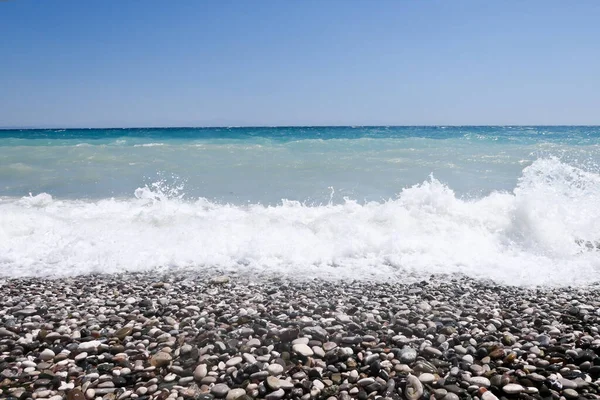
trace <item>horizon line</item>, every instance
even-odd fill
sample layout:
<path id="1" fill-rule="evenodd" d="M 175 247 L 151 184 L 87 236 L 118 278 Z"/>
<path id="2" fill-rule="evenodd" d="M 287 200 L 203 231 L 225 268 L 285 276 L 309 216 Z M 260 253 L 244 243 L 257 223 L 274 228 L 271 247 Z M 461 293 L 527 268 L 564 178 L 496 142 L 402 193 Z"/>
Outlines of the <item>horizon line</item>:
<path id="1" fill-rule="evenodd" d="M 270 128 L 383 128 L 392 128 L 421 127 L 425 128 L 442 127 L 600 127 L 600 124 L 423 124 L 393 125 L 385 124 L 379 125 L 375 124 L 355 125 L 331 125 L 327 124 L 321 125 L 228 125 L 168 126 L 128 126 L 120 127 L 116 126 L 92 127 L 62 127 L 58 126 L 48 127 L 14 126 L 0 127 L 0 131 L 13 130 L 98 130 L 119 129 L 123 130 L 132 129 L 240 129 L 255 128 L 259 129 Z"/>

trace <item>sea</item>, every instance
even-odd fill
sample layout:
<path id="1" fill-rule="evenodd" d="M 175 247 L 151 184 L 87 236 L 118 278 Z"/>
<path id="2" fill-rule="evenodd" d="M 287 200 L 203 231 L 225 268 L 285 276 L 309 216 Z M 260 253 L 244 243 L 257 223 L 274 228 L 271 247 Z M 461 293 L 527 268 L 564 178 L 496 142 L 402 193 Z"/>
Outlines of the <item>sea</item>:
<path id="1" fill-rule="evenodd" d="M 357 127 L 269 127 L 0 130 L 0 278 L 27 277 L 51 277 L 143 271 L 188 271 L 283 276 L 298 279 L 366 280 L 403 282 L 464 276 L 503 284 L 525 286 L 581 286 L 600 281 L 600 127 L 568 126 L 483 126 Z"/>

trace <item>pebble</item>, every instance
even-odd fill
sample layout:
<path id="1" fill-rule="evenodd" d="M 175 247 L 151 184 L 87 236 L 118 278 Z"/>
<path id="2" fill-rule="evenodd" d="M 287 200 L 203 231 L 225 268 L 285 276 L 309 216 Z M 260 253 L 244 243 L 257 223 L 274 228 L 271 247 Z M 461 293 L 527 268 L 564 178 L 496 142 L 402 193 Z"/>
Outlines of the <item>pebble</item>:
<path id="1" fill-rule="evenodd" d="M 293 344 L 293 351 L 305 357 L 308 357 L 314 355 L 314 353 L 312 349 L 306 344 L 303 343 Z"/>
<path id="2" fill-rule="evenodd" d="M 433 347 L 427 347 L 423 350 L 427 353 L 435 357 L 441 357 L 443 353 L 439 350 Z"/>
<path id="3" fill-rule="evenodd" d="M 265 398 L 267 400 L 278 400 L 284 397 L 285 396 L 285 392 L 283 389 L 279 389 L 266 395 Z"/>
<path id="4" fill-rule="evenodd" d="M 243 358 L 238 356 L 239 357 L 234 357 L 230 359 L 226 362 L 226 366 L 229 367 L 237 366 L 237 365 L 242 363 L 243 362 Z"/>
<path id="5" fill-rule="evenodd" d="M 45 349 L 39 354 L 39 358 L 43 361 L 47 361 L 51 360 L 55 357 L 55 353 L 51 350 L 49 349 Z"/>
<path id="6" fill-rule="evenodd" d="M 474 376 L 476 377 L 472 377 L 469 381 L 470 384 L 475 385 L 481 387 L 488 388 L 492 385 L 491 384 L 490 380 L 484 377 L 480 376 Z"/>
<path id="7" fill-rule="evenodd" d="M 278 390 L 280 387 L 280 379 L 274 376 L 268 376 L 266 380 L 266 383 L 268 387 L 272 390 Z"/>
<path id="8" fill-rule="evenodd" d="M 97 349 L 102 343 L 101 341 L 95 340 L 90 340 L 92 341 L 83 342 L 78 345 L 78 350 L 81 351 L 93 351 Z"/>
<path id="9" fill-rule="evenodd" d="M 444 400 L 459 400 L 459 396 L 457 394 L 450 392 L 449 392 L 441 399 Z M 486 400 L 488 400 L 487 398 Z"/>
<path id="10" fill-rule="evenodd" d="M 411 364 L 416 360 L 417 356 L 417 352 L 414 348 L 406 347 L 401 350 L 400 355 L 400 359 L 403 363 L 407 364 Z"/>
<path id="11" fill-rule="evenodd" d="M 508 394 L 517 394 L 522 392 L 526 389 L 524 387 L 518 384 L 508 384 L 502 387 L 503 391 L 507 393 Z"/>
<path id="12" fill-rule="evenodd" d="M 229 386 L 223 383 L 222 383 L 214 385 L 211 389 L 211 394 L 218 398 L 222 398 L 226 396 L 230 390 Z"/>
<path id="13" fill-rule="evenodd" d="M 151 361 L 151 365 L 157 367 L 162 367 L 166 366 L 170 364 L 173 358 L 172 357 L 169 353 L 162 351 L 159 352 L 152 356 Z"/>
<path id="14" fill-rule="evenodd" d="M 384 398 L 415 400 L 458 400 L 462 398 L 496 400 L 500 398 L 555 399 L 600 398 L 600 359 L 596 352 L 600 345 L 600 301 L 592 288 L 516 288 L 454 276 L 442 279 L 435 277 L 420 283 L 349 281 L 288 280 L 281 277 L 243 277 L 242 272 L 208 275 L 130 274 L 72 277 L 49 280 L 13 279 L 0 281 L 0 391 L 9 398 L 27 398 L 31 389 L 39 400 L 66 396 L 67 400 L 95 399 L 202 400 L 300 399 L 361 400 Z"/>
<path id="15" fill-rule="evenodd" d="M 429 373 L 423 373 L 419 375 L 418 378 L 421 383 L 428 384 L 434 382 L 435 378 L 435 377 L 433 374 Z"/>
<path id="16" fill-rule="evenodd" d="M 246 395 L 246 390 L 245 390 L 241 388 L 230 389 L 226 396 L 226 400 L 236 400 Z"/>
<path id="17" fill-rule="evenodd" d="M 563 390 L 563 395 L 568 399 L 576 399 L 579 397 L 579 393 L 575 390 L 570 388 Z"/>
<path id="18" fill-rule="evenodd" d="M 270 364 L 267 369 L 268 369 L 268 373 L 275 376 L 278 376 L 282 374 L 284 370 L 283 366 L 279 365 L 281 364 L 273 363 L 275 364 Z"/>
<path id="19" fill-rule="evenodd" d="M 199 364 L 195 369 L 193 373 L 193 376 L 195 380 L 200 381 L 207 376 L 208 371 L 207 368 L 206 364 Z"/>
<path id="20" fill-rule="evenodd" d="M 407 379 L 405 395 L 408 400 L 416 400 L 420 399 L 423 394 L 423 388 L 422 384 L 419 379 L 412 375 L 408 375 Z"/>

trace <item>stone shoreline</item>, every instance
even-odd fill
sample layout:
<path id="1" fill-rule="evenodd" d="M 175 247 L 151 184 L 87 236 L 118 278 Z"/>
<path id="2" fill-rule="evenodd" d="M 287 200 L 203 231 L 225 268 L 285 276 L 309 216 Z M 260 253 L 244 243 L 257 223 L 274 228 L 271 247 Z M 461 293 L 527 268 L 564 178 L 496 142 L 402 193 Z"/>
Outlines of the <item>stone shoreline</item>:
<path id="1" fill-rule="evenodd" d="M 380 398 L 416 400 L 501 399 L 600 399 L 600 300 L 598 287 L 550 289 L 509 287 L 463 278 L 442 277 L 412 284 L 308 280 L 303 281 L 281 278 L 171 274 L 165 275 L 147 273 L 55 279 L 11 279 L 0 282 L 0 399 L 213 399 L 240 400 L 319 399 L 362 400 Z"/>

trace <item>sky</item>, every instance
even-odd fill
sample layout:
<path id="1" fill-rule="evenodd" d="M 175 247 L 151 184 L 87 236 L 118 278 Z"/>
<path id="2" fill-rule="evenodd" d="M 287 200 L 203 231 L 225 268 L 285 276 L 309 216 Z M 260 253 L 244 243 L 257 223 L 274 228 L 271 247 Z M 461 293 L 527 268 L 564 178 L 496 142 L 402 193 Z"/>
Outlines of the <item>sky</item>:
<path id="1" fill-rule="evenodd" d="M 427 125 L 600 124 L 600 1 L 517 1 L 285 0 L 270 1 L 186 0 L 1 0 L 0 5 L 0 127 L 270 126 L 279 125 Z"/>

